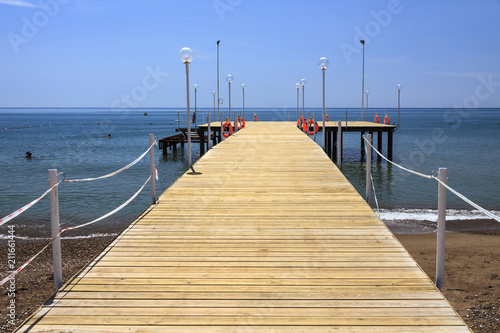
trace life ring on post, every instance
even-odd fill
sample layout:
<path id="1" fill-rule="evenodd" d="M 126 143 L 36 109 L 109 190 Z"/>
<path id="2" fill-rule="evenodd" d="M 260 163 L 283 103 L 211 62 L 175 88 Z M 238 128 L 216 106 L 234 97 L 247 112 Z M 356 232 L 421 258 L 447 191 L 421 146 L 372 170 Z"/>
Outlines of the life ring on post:
<path id="1" fill-rule="evenodd" d="M 386 114 L 385 118 L 384 119 L 384 124 L 385 124 L 389 125 L 390 123 L 390 119 L 388 115 Z"/>
<path id="2" fill-rule="evenodd" d="M 319 131 L 319 126 L 317 122 L 311 119 L 309 121 L 309 129 L 308 133 L 309 135 L 313 135 Z"/>
<path id="3" fill-rule="evenodd" d="M 302 128 L 305 133 L 308 133 L 308 123 L 309 122 L 305 121 L 304 120 Z"/>
<path id="4" fill-rule="evenodd" d="M 246 125 L 245 119 L 242 119 L 242 123 L 241 121 L 242 125 L 242 127 L 245 127 Z"/>
<path id="5" fill-rule="evenodd" d="M 254 121 L 257 122 L 257 116 L 254 112 Z"/>
<path id="6" fill-rule="evenodd" d="M 237 129 L 240 130 L 242 128 L 241 123 L 242 118 L 238 115 L 237 120 Z"/>
<path id="7" fill-rule="evenodd" d="M 374 123 L 380 123 L 380 119 L 377 113 L 374 118 Z"/>
<path id="8" fill-rule="evenodd" d="M 230 122 L 229 122 L 226 117 L 226 121 L 223 124 L 223 136 L 226 138 L 233 134 L 233 128 Z"/>
<path id="9" fill-rule="evenodd" d="M 329 117 L 327 113 L 325 116 L 325 120 L 328 122 L 329 121 Z"/>

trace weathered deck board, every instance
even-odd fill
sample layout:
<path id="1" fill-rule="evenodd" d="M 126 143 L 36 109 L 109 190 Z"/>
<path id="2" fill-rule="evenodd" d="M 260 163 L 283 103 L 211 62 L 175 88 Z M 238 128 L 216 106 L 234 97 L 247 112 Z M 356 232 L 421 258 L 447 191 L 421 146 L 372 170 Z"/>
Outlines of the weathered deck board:
<path id="1" fill-rule="evenodd" d="M 291 123 L 253 123 L 204 155 L 194 166 L 198 174 L 186 173 L 161 196 L 157 205 L 142 215 L 87 267 L 61 289 L 51 303 L 43 307 L 20 328 L 21 332 L 278 332 L 470 332 L 466 326 L 424 273 L 321 149 Z"/>

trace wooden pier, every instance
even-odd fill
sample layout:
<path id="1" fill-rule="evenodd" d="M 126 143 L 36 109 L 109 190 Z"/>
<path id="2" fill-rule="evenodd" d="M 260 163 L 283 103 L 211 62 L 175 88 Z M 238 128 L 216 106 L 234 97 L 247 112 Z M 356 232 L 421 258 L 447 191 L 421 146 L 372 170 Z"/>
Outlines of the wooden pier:
<path id="1" fill-rule="evenodd" d="M 55 296 L 20 327 L 19 332 L 327 332 L 471 332 L 430 280 L 318 145 L 291 123 L 252 123 L 206 153 L 194 166 L 196 173 L 187 172 L 160 197 L 158 202 L 136 220 L 93 262 L 65 285 Z"/>

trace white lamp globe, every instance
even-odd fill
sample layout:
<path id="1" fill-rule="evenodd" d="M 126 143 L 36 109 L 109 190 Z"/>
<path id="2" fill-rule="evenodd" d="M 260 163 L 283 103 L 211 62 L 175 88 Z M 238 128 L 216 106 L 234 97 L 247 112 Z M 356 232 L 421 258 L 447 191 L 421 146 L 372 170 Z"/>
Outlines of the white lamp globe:
<path id="1" fill-rule="evenodd" d="M 243 91 L 244 90 L 246 89 L 246 84 L 242 84 L 241 86 Z"/>
<path id="2" fill-rule="evenodd" d="M 319 61 L 318 65 L 322 70 L 326 70 L 329 64 L 329 62 L 327 58 L 325 57 L 321 57 Z"/>
<path id="3" fill-rule="evenodd" d="M 228 76 L 227 74 L 226 80 L 229 84 L 230 83 L 233 81 L 233 76 L 229 74 Z"/>
<path id="4" fill-rule="evenodd" d="M 401 84 L 397 84 L 397 89 L 400 90 L 401 88 Z"/>
<path id="5" fill-rule="evenodd" d="M 194 84 L 193 87 L 195 91 L 198 89 L 198 85 L 196 84 Z"/>
<path id="6" fill-rule="evenodd" d="M 300 87 L 300 83 L 296 83 L 295 86 L 298 90 Z"/>
<path id="7" fill-rule="evenodd" d="M 300 82 L 301 86 L 304 87 L 305 87 L 306 83 L 306 80 L 305 79 L 301 79 Z"/>
<path id="8" fill-rule="evenodd" d="M 193 57 L 193 52 L 190 48 L 186 47 L 183 47 L 179 52 L 179 56 L 182 62 L 184 63 L 188 63 L 188 64 L 192 61 Z"/>

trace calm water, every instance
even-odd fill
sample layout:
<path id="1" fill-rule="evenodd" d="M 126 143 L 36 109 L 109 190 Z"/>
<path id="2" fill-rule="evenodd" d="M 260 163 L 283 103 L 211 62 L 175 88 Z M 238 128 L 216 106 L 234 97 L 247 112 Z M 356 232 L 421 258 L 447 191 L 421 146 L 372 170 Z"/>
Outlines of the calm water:
<path id="1" fill-rule="evenodd" d="M 4 216 L 36 198 L 47 189 L 47 169 L 55 168 L 69 179 L 99 176 L 120 168 L 129 163 L 147 149 L 149 132 L 161 137 L 173 135 L 178 125 L 178 112 L 172 109 L 144 109 L 132 111 L 111 111 L 107 109 L 0 109 L 0 168 L 1 172 L 0 191 L 0 215 Z M 448 167 L 449 185 L 481 205 L 496 211 L 500 209 L 500 109 L 482 109 L 470 111 L 455 111 L 447 109 L 401 109 L 401 126 L 394 136 L 394 159 L 408 167 L 427 174 L 441 167 Z M 112 210 L 130 197 L 145 181 L 149 173 L 149 158 L 146 157 L 136 166 L 117 176 L 96 182 L 62 184 L 59 191 L 61 223 L 66 226 L 87 222 Z M 409 175 L 383 162 L 373 164 L 373 174 L 378 201 L 383 210 L 381 216 L 388 224 L 401 220 L 427 221 L 434 220 L 437 196 L 437 182 Z M 150 205 L 150 194 L 148 186 L 140 196 L 122 211 L 95 226 L 71 234 L 113 233 L 124 227 Z M 365 166 L 360 157 L 360 133 L 346 133 L 344 137 L 344 160 L 341 170 L 360 192 L 364 194 Z M 47 197 L 12 222 L 19 226 L 18 236 L 45 237 L 49 234 L 49 202 Z M 180 149 L 175 153 L 170 152 L 164 157 L 156 147 L 155 154 L 160 178 L 156 185 L 158 195 L 170 186 L 187 168 L 186 150 Z M 294 121 L 296 116 L 295 109 L 256 109 L 259 121 L 273 120 Z M 468 206 L 449 193 L 447 203 L 456 219 L 474 219 L 478 216 L 468 210 Z M 329 109 L 330 119 L 346 119 L 346 110 Z M 347 117 L 349 121 L 359 120 L 361 111 L 349 108 Z M 393 122 L 397 122 L 397 110 L 387 109 Z M 194 161 L 199 157 L 198 144 L 193 144 Z M 253 120 L 253 110 L 247 110 L 246 119 Z M 24 158 L 26 151 L 32 152 L 33 158 L 29 160 Z M 321 115 L 321 109 L 310 109 L 311 114 Z M 202 112 L 198 111 L 198 122 L 202 120 Z M 369 119 L 373 119 L 373 111 L 369 110 Z M 321 142 L 321 136 L 317 136 L 317 142 Z M 0 234 L 6 234 L 4 226 Z"/>

